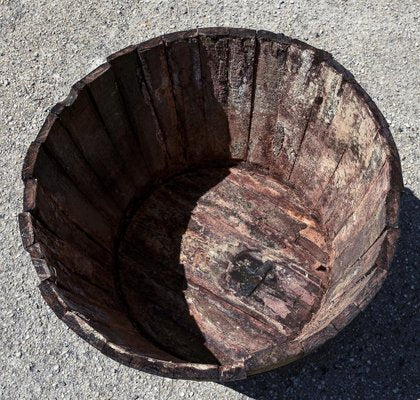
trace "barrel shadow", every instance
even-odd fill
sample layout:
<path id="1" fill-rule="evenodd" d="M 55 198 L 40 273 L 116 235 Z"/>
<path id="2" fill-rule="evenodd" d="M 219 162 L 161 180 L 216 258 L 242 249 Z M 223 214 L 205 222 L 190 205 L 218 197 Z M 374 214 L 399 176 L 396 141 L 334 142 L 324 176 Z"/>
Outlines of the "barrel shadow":
<path id="1" fill-rule="evenodd" d="M 185 293 L 188 288 L 185 268 L 180 259 L 182 252 L 183 237 L 189 226 L 192 212 L 201 196 L 224 179 L 229 173 L 229 168 L 225 167 L 205 168 L 206 173 L 202 173 L 198 170 L 186 172 L 155 188 L 151 194 L 138 203 L 121 239 L 118 254 L 118 275 L 117 280 L 121 296 L 131 320 L 142 336 L 159 348 L 178 358 L 189 362 L 218 364 L 219 362 L 205 346 L 205 339 L 190 312 Z"/>

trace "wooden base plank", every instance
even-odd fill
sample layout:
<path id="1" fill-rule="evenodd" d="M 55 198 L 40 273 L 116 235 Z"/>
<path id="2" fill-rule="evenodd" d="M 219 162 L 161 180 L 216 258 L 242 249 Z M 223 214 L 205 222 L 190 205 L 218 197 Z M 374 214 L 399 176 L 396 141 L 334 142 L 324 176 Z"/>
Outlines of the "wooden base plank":
<path id="1" fill-rule="evenodd" d="M 324 243 L 319 237 L 322 231 L 313 218 L 305 213 L 305 206 L 301 201 L 290 210 L 284 211 L 274 192 L 275 183 L 264 185 L 271 178 L 248 170 L 243 167 L 201 169 L 179 175 L 158 187 L 140 205 L 129 224 L 120 245 L 118 267 L 122 293 L 131 315 L 141 331 L 154 338 L 167 350 L 171 347 L 174 355 L 190 361 L 209 360 L 205 348 L 222 363 L 237 362 L 253 352 L 259 351 L 269 346 L 276 337 L 290 338 L 297 335 L 319 306 L 324 290 L 321 279 L 314 272 L 315 259 L 312 255 L 315 244 L 311 245 L 311 234 L 306 233 L 306 247 L 301 245 L 300 259 L 294 261 L 284 256 L 283 249 L 290 246 L 308 226 L 299 219 L 299 215 L 304 215 L 304 219 L 317 234 L 315 242 Z M 283 192 L 279 197 L 286 196 L 290 188 L 282 186 Z M 223 332 L 231 333 L 222 340 Z"/>

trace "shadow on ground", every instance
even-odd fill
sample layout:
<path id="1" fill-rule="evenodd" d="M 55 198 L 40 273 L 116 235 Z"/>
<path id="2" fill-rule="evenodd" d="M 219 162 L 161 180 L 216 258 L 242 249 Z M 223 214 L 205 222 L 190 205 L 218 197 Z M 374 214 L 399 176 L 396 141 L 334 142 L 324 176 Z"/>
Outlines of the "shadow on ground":
<path id="1" fill-rule="evenodd" d="M 256 400 L 295 399 L 353 399 L 402 399 L 407 400 L 420 398 L 420 362 L 419 358 L 420 338 L 420 317 L 419 313 L 420 297 L 420 201 L 409 188 L 405 190 L 402 200 L 400 219 L 401 234 L 391 271 L 382 288 L 370 305 L 347 327 L 336 337 L 324 345 L 316 352 L 288 366 L 250 378 L 246 381 L 230 382 L 225 385 Z"/>

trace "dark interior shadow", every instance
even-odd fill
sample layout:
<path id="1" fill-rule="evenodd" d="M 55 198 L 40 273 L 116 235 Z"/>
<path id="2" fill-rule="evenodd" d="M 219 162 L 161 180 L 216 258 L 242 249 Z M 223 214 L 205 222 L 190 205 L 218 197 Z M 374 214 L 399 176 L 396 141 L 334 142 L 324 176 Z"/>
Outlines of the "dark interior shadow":
<path id="1" fill-rule="evenodd" d="M 119 249 L 119 281 L 121 293 L 131 320 L 142 335 L 159 348 L 176 357 L 187 361 L 201 363 L 219 363 L 204 344 L 205 339 L 190 312 L 184 291 L 188 288 L 185 268 L 180 260 L 185 231 L 194 232 L 199 228 L 192 223 L 191 215 L 200 197 L 224 179 L 229 173 L 229 168 L 221 167 L 216 168 L 208 167 L 201 169 L 195 169 L 176 176 L 154 189 L 151 194 L 138 204 L 122 238 Z"/>
<path id="2" fill-rule="evenodd" d="M 185 292 L 188 288 L 185 266 L 181 263 L 185 232 L 200 228 L 194 225 L 191 217 L 199 199 L 221 181 L 229 174 L 229 167 L 235 163 L 230 160 L 230 139 L 226 112 L 215 97 L 216 90 L 214 86 L 210 67 L 211 55 L 206 47 L 197 45 L 183 49 L 182 68 L 178 66 L 178 89 L 174 97 L 178 115 L 178 128 L 185 140 L 187 165 L 191 165 L 188 170 L 175 173 L 169 169 L 168 176 L 161 184 L 156 184 L 135 203 L 119 236 L 116 263 L 116 282 L 119 294 L 130 320 L 143 337 L 160 349 L 182 360 L 196 363 L 219 364 L 219 362 L 204 344 L 205 339 L 190 311 Z M 197 66 L 194 62 L 198 53 L 200 60 L 201 87 L 196 84 Z M 192 250 L 186 258 L 190 260 L 199 255 L 194 252 L 195 244 L 188 243 Z M 151 91 L 152 102 L 156 100 L 155 93 Z M 197 152 L 203 156 L 197 160 L 194 152 Z M 197 136 L 202 141 L 197 144 Z M 142 118 L 147 121 L 147 115 Z"/>
<path id="3" fill-rule="evenodd" d="M 401 235 L 391 270 L 381 289 L 370 305 L 347 327 L 336 337 L 327 343 L 314 353 L 296 362 L 282 368 L 256 376 L 244 381 L 230 382 L 225 385 L 256 400 L 293 399 L 416 399 L 420 398 L 420 362 L 419 358 L 420 338 L 419 290 L 420 270 L 420 201 L 410 189 L 406 189 L 402 199 L 400 218 Z"/>

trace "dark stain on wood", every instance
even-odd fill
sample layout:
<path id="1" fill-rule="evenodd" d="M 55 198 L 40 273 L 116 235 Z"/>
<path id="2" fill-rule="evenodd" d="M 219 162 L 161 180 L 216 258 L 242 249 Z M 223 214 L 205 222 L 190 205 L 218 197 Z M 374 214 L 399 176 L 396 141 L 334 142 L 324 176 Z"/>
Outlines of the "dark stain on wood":
<path id="1" fill-rule="evenodd" d="M 269 271 L 273 268 L 273 264 L 269 261 L 262 262 L 257 255 L 254 255 L 252 251 L 244 250 L 234 256 L 232 263 L 232 267 L 229 273 L 229 284 L 234 287 L 236 295 L 248 297 L 255 291 L 258 285 L 262 283 Z"/>

